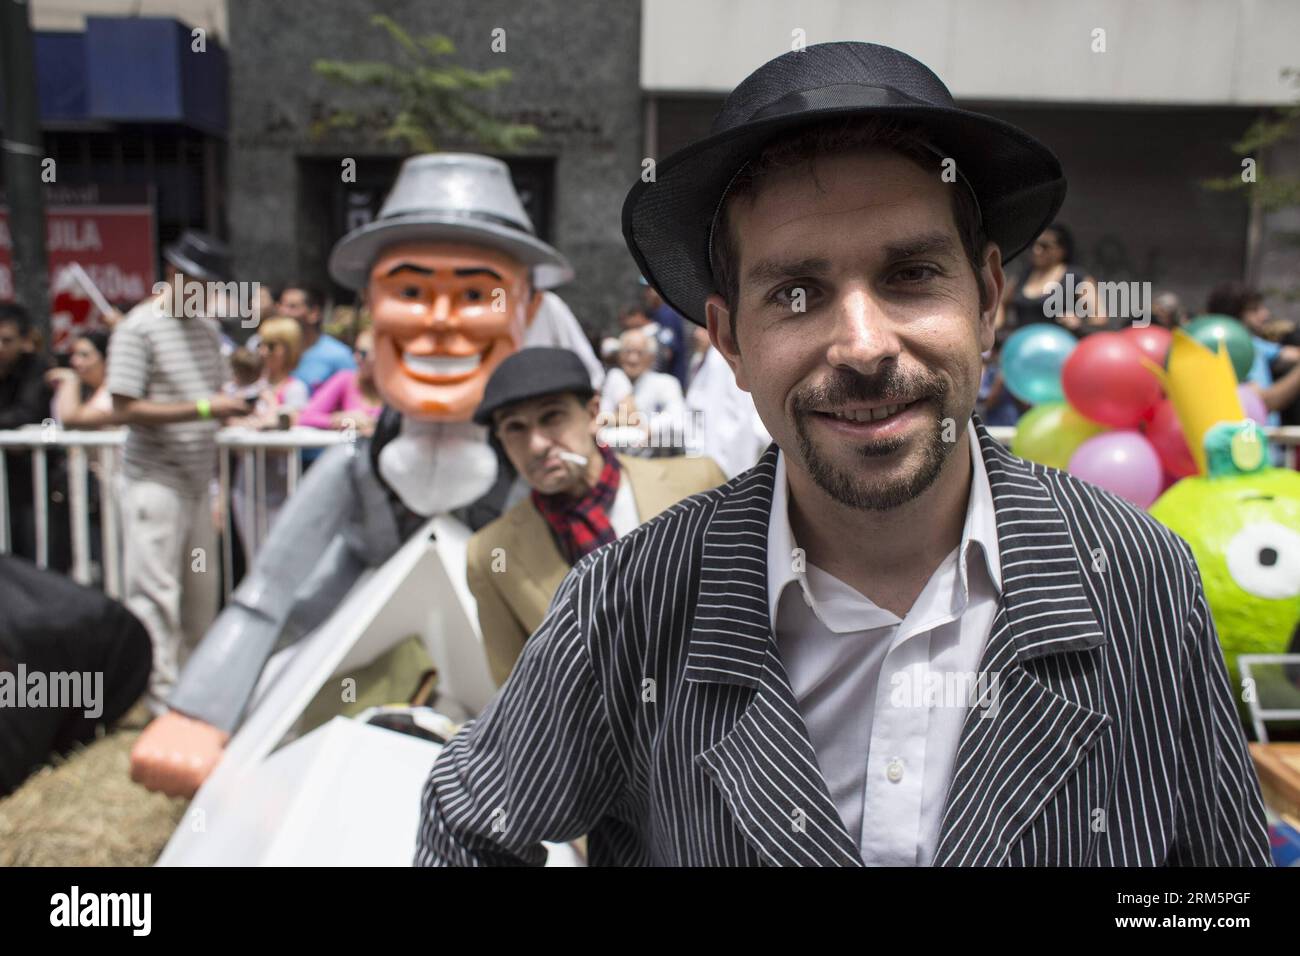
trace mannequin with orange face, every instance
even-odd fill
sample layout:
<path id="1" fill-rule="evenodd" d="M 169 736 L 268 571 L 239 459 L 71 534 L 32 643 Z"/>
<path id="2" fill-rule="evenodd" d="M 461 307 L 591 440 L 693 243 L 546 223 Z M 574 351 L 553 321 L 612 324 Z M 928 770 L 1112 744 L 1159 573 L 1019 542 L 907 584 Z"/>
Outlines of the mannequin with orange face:
<path id="1" fill-rule="evenodd" d="M 192 796 L 216 766 L 274 646 L 328 625 L 328 617 L 363 570 L 385 561 L 402 543 L 389 494 L 395 494 L 412 518 L 444 514 L 487 496 L 498 485 L 497 462 L 484 429 L 469 420 L 495 367 L 519 348 L 544 299 L 539 274 L 565 279 L 572 274 L 562 257 L 529 234 L 520 239 L 497 224 L 498 214 L 477 234 L 457 216 L 429 213 L 427 226 L 409 213 L 386 220 L 382 210 L 380 220 L 350 234 L 336 247 L 330 268 L 340 280 L 354 276 L 363 283 L 373 325 L 375 385 L 390 412 L 402 416 L 396 435 L 390 426 L 382 439 L 359 439 L 357 448 L 334 447 L 312 466 L 280 515 L 254 565 L 185 668 L 169 709 L 146 728 L 131 753 L 131 777 L 146 787 L 172 795 Z M 441 154 L 407 161 L 441 166 L 463 160 L 477 174 L 496 160 Z M 385 208 L 400 201 L 405 167 Z"/>
<path id="2" fill-rule="evenodd" d="M 521 347 L 526 329 L 541 303 L 542 291 L 531 289 L 527 269 L 504 253 L 484 247 L 450 243 L 404 243 L 386 248 L 372 266 L 367 294 L 375 336 L 375 372 L 377 385 L 387 404 L 410 416 L 443 421 L 467 421 L 481 399 L 485 383 L 500 362 Z"/>

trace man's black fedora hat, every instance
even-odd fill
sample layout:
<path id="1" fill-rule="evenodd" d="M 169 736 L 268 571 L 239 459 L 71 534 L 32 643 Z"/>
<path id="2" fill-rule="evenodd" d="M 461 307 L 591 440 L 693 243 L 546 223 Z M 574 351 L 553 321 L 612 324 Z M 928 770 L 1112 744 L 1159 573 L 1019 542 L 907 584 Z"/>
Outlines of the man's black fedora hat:
<path id="1" fill-rule="evenodd" d="M 472 420 L 479 425 L 491 426 L 493 412 L 500 408 L 518 402 L 557 393 L 574 393 L 584 402 L 594 394 L 589 371 L 577 354 L 568 349 L 538 346 L 524 348 L 502 361 L 487 381 L 481 402 L 473 413 Z"/>
<path id="2" fill-rule="evenodd" d="M 1000 246 L 1004 263 L 1023 250 L 1052 222 L 1064 199 L 1067 185 L 1058 159 L 1048 148 L 1023 131 L 993 117 L 957 108 L 947 87 L 928 67 L 898 50 L 866 42 L 835 42 L 815 45 L 777 57 L 750 74 L 727 98 L 708 136 L 657 163 L 653 181 L 637 181 L 624 202 L 622 218 L 624 238 L 643 275 L 675 309 L 699 325 L 705 324 L 705 299 L 716 287 L 710 264 L 710 235 L 724 195 L 735 174 L 771 140 L 793 128 L 836 118 L 885 116 L 898 118 L 919 127 L 931 145 L 945 158 L 951 158 L 975 195 L 987 235 Z"/>
<path id="3" fill-rule="evenodd" d="M 231 256 L 228 246 L 223 242 L 210 235 L 197 230 L 186 229 L 179 238 L 164 249 L 163 258 L 177 269 L 187 278 L 199 281 L 212 281 L 225 282 L 230 280 L 232 275 Z"/>

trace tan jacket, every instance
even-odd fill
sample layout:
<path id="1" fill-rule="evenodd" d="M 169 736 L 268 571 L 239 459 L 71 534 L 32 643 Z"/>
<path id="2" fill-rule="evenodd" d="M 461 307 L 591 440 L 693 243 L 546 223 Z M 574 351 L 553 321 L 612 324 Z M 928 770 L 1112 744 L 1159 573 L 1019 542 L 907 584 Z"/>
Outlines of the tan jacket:
<path id="1" fill-rule="evenodd" d="M 468 540 L 467 582 L 476 600 L 490 671 L 498 686 L 505 682 L 527 639 L 540 626 L 554 594 L 570 568 L 554 540 L 549 527 L 528 496 L 497 519 L 481 529 Z M 724 483 L 726 478 L 710 457 L 684 457 L 641 459 L 618 454 L 623 480 L 629 480 L 640 521 L 644 523 L 681 499 Z M 493 572 L 494 552 L 505 569 Z"/>

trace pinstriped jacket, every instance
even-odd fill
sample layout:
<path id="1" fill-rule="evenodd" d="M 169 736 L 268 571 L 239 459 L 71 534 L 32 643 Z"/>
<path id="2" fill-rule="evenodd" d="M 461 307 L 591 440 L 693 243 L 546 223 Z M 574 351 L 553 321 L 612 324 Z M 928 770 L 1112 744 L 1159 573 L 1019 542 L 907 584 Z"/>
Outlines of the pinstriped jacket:
<path id="1" fill-rule="evenodd" d="M 863 865 L 831 798 L 772 636 L 766 594 L 766 537 L 778 449 L 772 444 L 755 467 L 721 486 L 678 503 L 629 535 L 587 556 L 570 572 L 507 683 L 487 709 L 444 748 L 425 787 L 415 863 L 429 865 L 541 864 L 540 840 L 568 841 L 588 832 L 592 865 Z M 975 421 L 994 501 L 1004 587 L 979 670 L 999 695 L 996 708 L 971 708 L 965 720 L 935 853 L 934 865 L 1269 865 L 1262 804 L 1198 573 L 1187 545 L 1144 513 L 1091 485 L 1010 455 Z"/>

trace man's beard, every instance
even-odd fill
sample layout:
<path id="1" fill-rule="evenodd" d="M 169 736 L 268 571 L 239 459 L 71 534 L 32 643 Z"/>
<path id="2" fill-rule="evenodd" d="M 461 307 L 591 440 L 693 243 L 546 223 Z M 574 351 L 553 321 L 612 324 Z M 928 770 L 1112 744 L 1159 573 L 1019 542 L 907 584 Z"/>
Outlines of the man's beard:
<path id="1" fill-rule="evenodd" d="M 829 384 L 800 393 L 793 402 L 796 432 L 803 460 L 814 482 L 835 501 L 855 509 L 873 511 L 891 510 L 915 499 L 933 484 L 956 443 L 943 438 L 945 420 L 955 421 L 959 418 L 947 409 L 948 385 L 940 376 L 921 373 L 903 373 L 895 366 L 889 366 L 885 372 L 869 378 L 840 370 Z M 865 477 L 859 470 L 845 470 L 823 456 L 809 434 L 807 418 L 815 408 L 838 406 L 854 402 L 872 401 L 893 404 L 916 400 L 935 412 L 922 439 L 920 464 L 897 479 L 876 480 Z M 910 443 L 908 438 L 896 436 L 888 439 L 856 443 L 852 449 L 864 463 L 894 455 Z"/>

